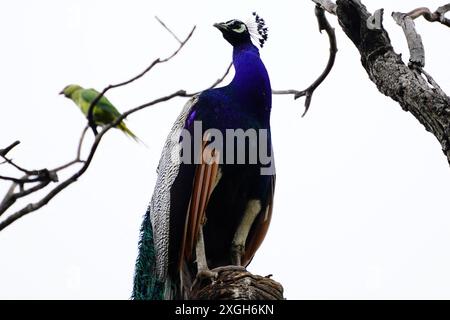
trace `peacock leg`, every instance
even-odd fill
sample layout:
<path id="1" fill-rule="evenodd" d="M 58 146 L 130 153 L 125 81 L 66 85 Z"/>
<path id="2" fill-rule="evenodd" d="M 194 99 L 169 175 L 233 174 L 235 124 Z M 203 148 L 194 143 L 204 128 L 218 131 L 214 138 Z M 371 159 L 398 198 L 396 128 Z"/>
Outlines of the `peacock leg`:
<path id="1" fill-rule="evenodd" d="M 200 280 L 207 279 L 213 279 L 217 278 L 218 274 L 217 272 L 214 272 L 209 269 L 207 263 L 205 249 L 203 233 L 203 224 L 200 228 L 197 242 L 196 247 L 196 252 L 197 274 L 195 282 L 198 278 Z"/>
<path id="2" fill-rule="evenodd" d="M 257 216 L 261 210 L 261 204 L 259 200 L 250 200 L 247 204 L 245 212 L 243 217 L 234 236 L 231 247 L 231 258 L 232 264 L 238 266 L 242 266 L 242 257 L 245 252 L 245 245 L 248 235 L 253 224 Z"/>

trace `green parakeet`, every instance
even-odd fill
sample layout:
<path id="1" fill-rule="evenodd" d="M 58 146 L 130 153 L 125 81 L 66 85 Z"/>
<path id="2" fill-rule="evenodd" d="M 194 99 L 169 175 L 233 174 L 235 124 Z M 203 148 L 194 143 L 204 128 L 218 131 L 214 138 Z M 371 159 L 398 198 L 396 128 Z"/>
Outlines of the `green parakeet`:
<path id="1" fill-rule="evenodd" d="M 79 107 L 83 114 L 87 117 L 90 105 L 100 93 L 94 89 L 85 89 L 78 85 L 72 84 L 65 87 L 60 93 L 61 94 L 70 99 Z M 94 122 L 100 126 L 110 124 L 122 115 L 105 96 L 102 96 L 100 100 L 96 104 L 93 111 Z M 136 141 L 141 141 L 132 131 L 128 129 L 123 120 L 116 127 Z"/>

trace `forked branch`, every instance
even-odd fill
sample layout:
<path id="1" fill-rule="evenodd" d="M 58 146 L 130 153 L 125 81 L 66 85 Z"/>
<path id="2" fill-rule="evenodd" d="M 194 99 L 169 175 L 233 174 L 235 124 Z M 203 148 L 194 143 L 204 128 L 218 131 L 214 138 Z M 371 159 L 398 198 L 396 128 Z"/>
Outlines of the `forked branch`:
<path id="1" fill-rule="evenodd" d="M 178 54 L 178 52 L 182 49 L 192 36 L 197 26 L 194 26 L 186 38 L 182 41 L 180 43 L 178 47 L 171 55 L 164 59 L 158 58 L 154 60 L 151 64 L 140 73 L 130 79 L 117 84 L 109 85 L 103 89 L 100 93 L 91 103 L 88 110 L 88 116 L 87 114 L 88 122 L 90 127 L 93 131 L 96 136 L 98 133 L 93 117 L 93 113 L 94 107 L 98 102 L 109 90 L 127 85 L 141 78 L 156 66 L 156 65 L 170 61 L 174 57 Z M 163 26 L 168 30 L 167 26 Z"/>
<path id="2" fill-rule="evenodd" d="M 321 33 L 324 29 L 327 34 L 329 39 L 330 49 L 329 59 L 324 71 L 322 73 L 309 87 L 302 91 L 292 90 L 273 90 L 273 94 L 294 94 L 294 99 L 298 99 L 300 97 L 305 96 L 305 110 L 301 117 L 305 116 L 310 106 L 312 97 L 314 92 L 326 78 L 332 69 L 335 61 L 337 50 L 337 46 L 335 32 L 333 27 L 329 23 L 325 15 L 323 7 L 319 5 L 316 5 L 315 10 L 315 14 L 317 18 L 319 26 L 319 30 Z M 330 3 L 326 0 L 326 4 Z"/>
<path id="3" fill-rule="evenodd" d="M 112 89 L 127 85 L 137 80 L 142 77 L 158 64 L 164 63 L 169 61 L 179 53 L 192 36 L 195 30 L 195 25 L 188 35 L 183 41 L 179 41 L 179 46 L 171 55 L 163 59 L 159 58 L 155 60 L 142 72 L 126 81 L 113 85 L 107 86 L 96 98 L 90 105 L 90 118 L 88 115 L 88 123 L 82 132 L 78 145 L 75 159 L 72 160 L 53 169 L 31 170 L 26 169 L 18 165 L 6 156 L 11 150 L 19 144 L 18 140 L 4 149 L 0 149 L 0 156 L 5 160 L 4 162 L 12 166 L 21 172 L 24 176 L 20 177 L 0 176 L 0 180 L 11 181 L 11 185 L 6 194 L 0 203 L 0 216 L 6 212 L 17 200 L 45 188 L 52 182 L 58 183 L 38 201 L 29 204 L 9 215 L 2 221 L 0 221 L 0 231 L 22 217 L 41 208 L 45 205 L 59 193 L 74 182 L 78 180 L 87 170 L 96 152 L 97 148 L 103 137 L 110 129 L 115 127 L 128 116 L 145 108 L 167 101 L 176 97 L 192 97 L 200 92 L 188 93 L 184 90 L 179 90 L 172 93 L 136 107 L 132 108 L 125 112 L 112 123 L 103 127 L 101 131 L 97 132 L 96 126 L 93 122 L 93 107 L 106 92 Z M 85 136 L 89 128 L 93 129 L 95 133 L 95 137 L 94 141 L 90 147 L 86 159 L 82 159 L 82 151 L 84 144 Z M 75 165 L 82 165 L 70 177 L 61 182 L 58 181 L 58 172 L 72 167 Z M 225 73 L 211 85 L 208 89 L 213 88 L 220 84 L 230 72 L 232 63 L 227 68 Z M 167 30 L 178 40 L 174 33 L 159 19 L 157 19 L 164 27 Z"/>
<path id="4" fill-rule="evenodd" d="M 38 201 L 31 203 L 11 214 L 7 216 L 4 220 L 0 221 L 0 231 L 23 216 L 39 209 L 45 205 L 59 193 L 72 183 L 78 180 L 88 168 L 103 137 L 110 129 L 116 126 L 129 115 L 133 113 L 156 104 L 169 100 L 175 97 L 186 97 L 189 95 L 183 90 L 179 90 L 166 96 L 161 97 L 132 109 L 124 113 L 113 123 L 106 126 L 98 133 L 96 129 L 96 125 L 93 122 L 93 107 L 106 92 L 112 89 L 127 85 L 142 77 L 152 69 L 155 65 L 167 62 L 179 53 L 192 36 L 195 29 L 195 25 L 183 42 L 182 40 L 177 48 L 168 58 L 154 60 L 145 70 L 128 80 L 117 84 L 106 87 L 102 92 L 92 103 L 90 107 L 90 117 L 88 116 L 88 124 L 83 131 L 80 138 L 77 149 L 76 158 L 53 169 L 30 170 L 23 168 L 7 157 L 7 154 L 21 142 L 17 141 L 3 149 L 0 149 L 0 157 L 4 159 L 4 163 L 9 164 L 22 173 L 22 177 L 13 177 L 0 175 L 0 180 L 11 181 L 11 185 L 4 197 L 0 203 L 0 216 L 4 214 L 17 200 L 43 189 L 53 182 L 57 184 Z M 84 161 L 81 156 L 85 135 L 89 126 L 96 132 L 95 139 L 90 148 L 87 158 Z M 68 178 L 59 183 L 58 172 L 72 167 L 77 164 L 81 164 L 80 168 Z M 213 84 L 213 87 L 222 81 L 220 79 Z"/>

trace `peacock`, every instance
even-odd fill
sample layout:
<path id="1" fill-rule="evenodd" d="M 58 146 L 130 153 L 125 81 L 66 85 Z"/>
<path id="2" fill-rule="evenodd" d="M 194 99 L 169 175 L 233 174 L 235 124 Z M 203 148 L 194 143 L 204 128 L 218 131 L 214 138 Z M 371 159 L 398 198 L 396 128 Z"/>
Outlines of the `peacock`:
<path id="1" fill-rule="evenodd" d="M 245 23 L 236 19 L 214 25 L 222 34 L 225 40 L 233 46 L 233 62 L 235 74 L 231 82 L 223 87 L 206 90 L 189 100 L 176 120 L 164 145 L 157 171 L 157 180 L 153 195 L 143 220 L 132 295 L 132 299 L 187 299 L 193 283 L 199 278 L 214 278 L 217 274 L 215 268 L 232 265 L 244 268 L 249 264 L 266 235 L 272 215 L 275 181 L 275 176 L 270 128 L 270 117 L 272 101 L 270 79 L 260 56 L 259 50 L 252 39 L 262 48 L 268 38 L 268 30 L 263 19 L 254 12 L 252 21 Z M 201 139 L 195 139 L 199 132 Z"/>

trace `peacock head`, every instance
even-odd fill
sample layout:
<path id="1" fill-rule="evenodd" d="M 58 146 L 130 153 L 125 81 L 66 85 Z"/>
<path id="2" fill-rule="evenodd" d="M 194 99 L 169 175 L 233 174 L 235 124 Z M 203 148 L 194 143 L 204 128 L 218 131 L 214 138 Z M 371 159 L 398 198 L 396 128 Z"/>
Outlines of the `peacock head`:
<path id="1" fill-rule="evenodd" d="M 68 85 L 58 94 L 63 94 L 65 97 L 70 98 L 73 93 L 78 90 L 82 89 L 82 87 L 78 85 L 72 84 Z"/>
<path id="2" fill-rule="evenodd" d="M 262 48 L 268 37 L 268 29 L 265 24 L 265 21 L 255 12 L 253 12 L 254 19 L 249 22 L 245 23 L 241 21 L 236 19 L 230 20 L 226 22 L 213 24 L 217 28 L 222 32 L 223 36 L 233 47 L 241 45 L 247 43 L 251 43 L 251 39 L 255 39 Z"/>

